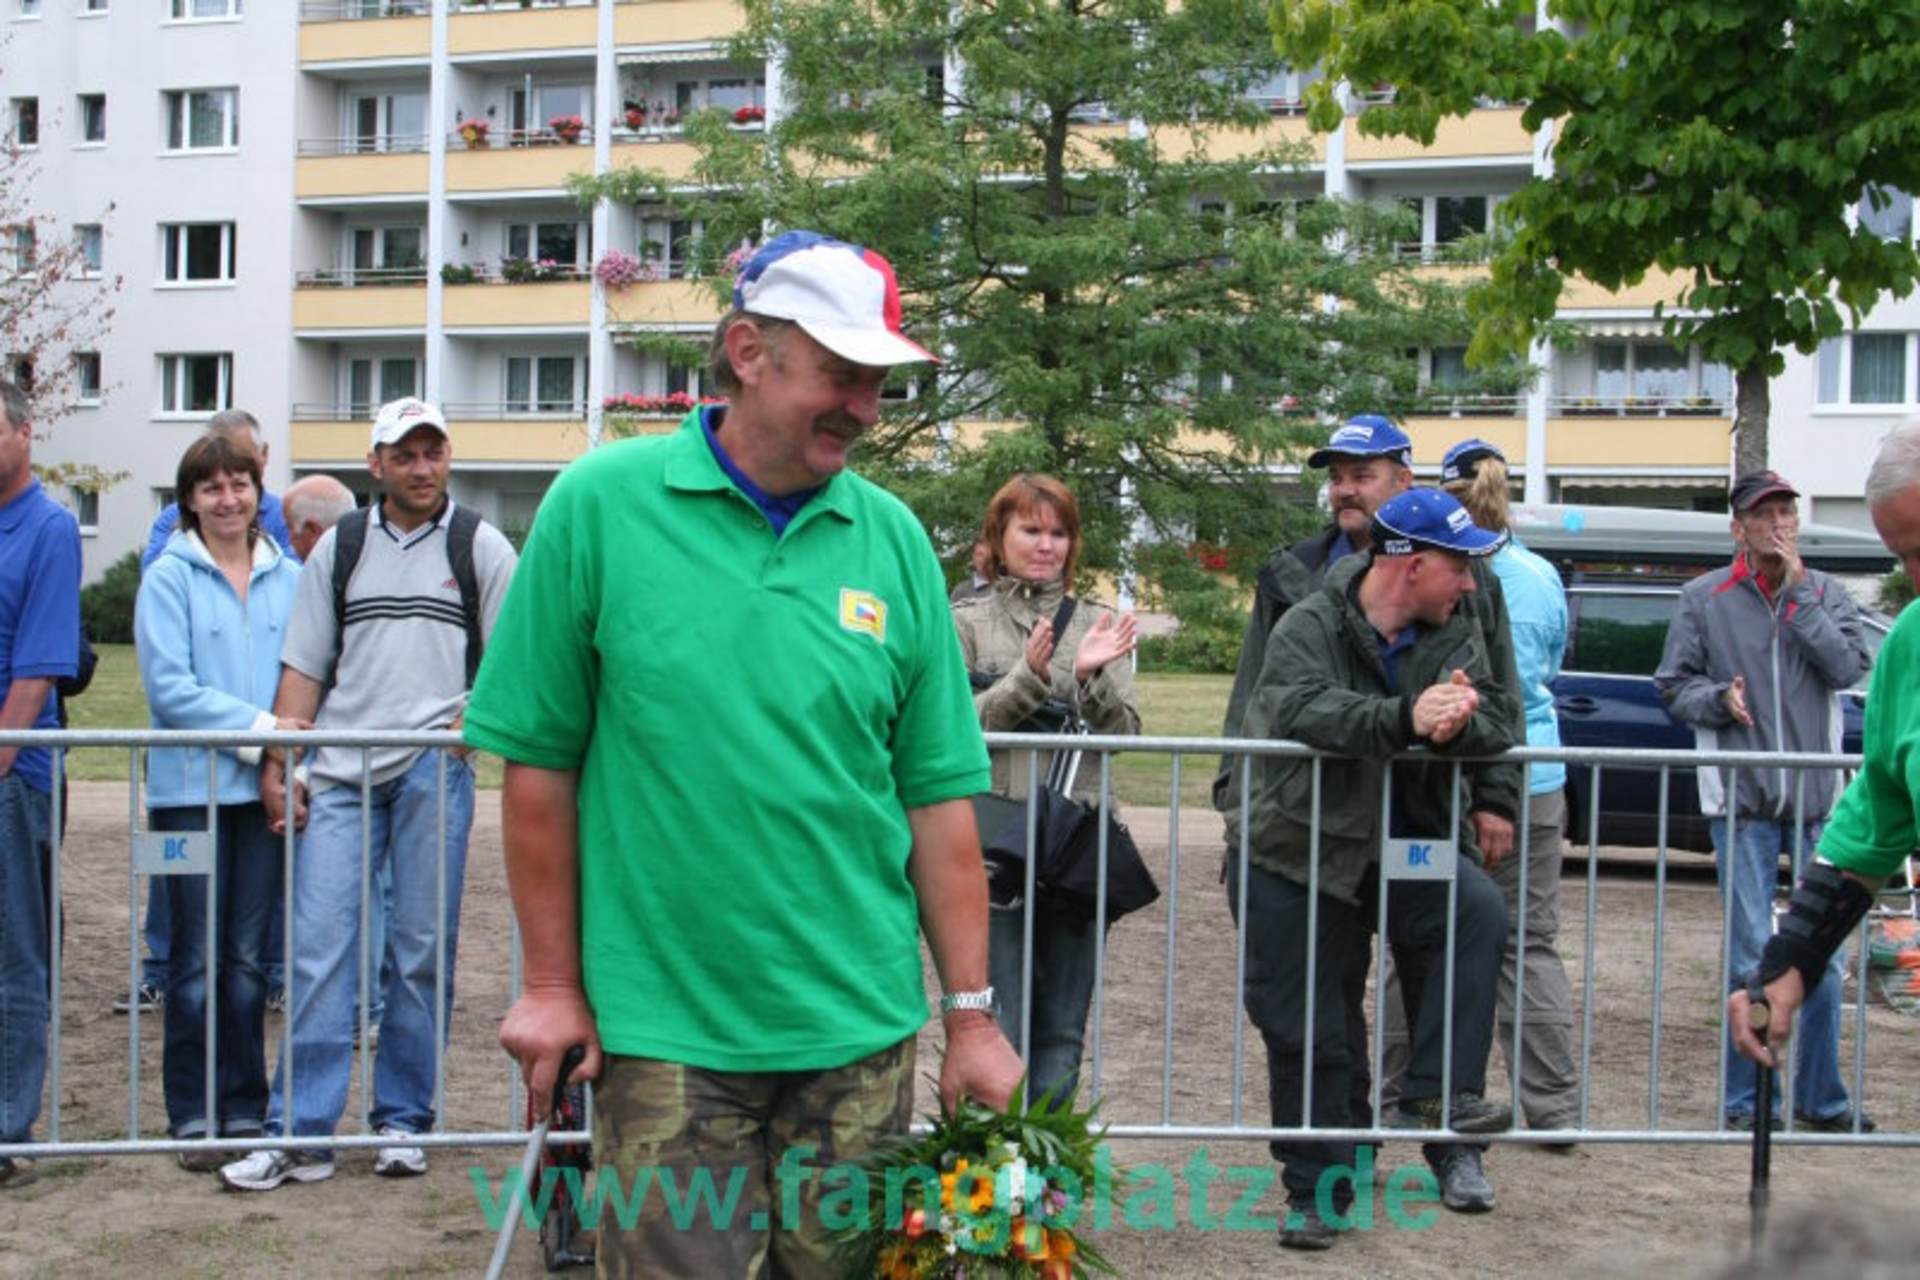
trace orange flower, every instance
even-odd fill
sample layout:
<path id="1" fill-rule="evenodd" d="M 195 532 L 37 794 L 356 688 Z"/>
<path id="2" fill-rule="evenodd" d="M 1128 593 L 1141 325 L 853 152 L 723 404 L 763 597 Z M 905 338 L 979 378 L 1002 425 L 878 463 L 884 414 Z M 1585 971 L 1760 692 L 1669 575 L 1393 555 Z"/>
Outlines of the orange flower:
<path id="1" fill-rule="evenodd" d="M 1077 1251 L 1077 1244 L 1071 1234 L 1063 1231 L 1049 1231 L 1047 1235 L 1051 1256 L 1060 1259 L 1071 1259 Z"/>
<path id="2" fill-rule="evenodd" d="M 1071 1263 L 1062 1258 L 1055 1258 L 1045 1263 L 1039 1272 L 1040 1280 L 1072 1280 L 1073 1270 Z"/>
<path id="3" fill-rule="evenodd" d="M 911 1251 L 906 1245 L 897 1245 L 881 1253 L 880 1257 L 881 1275 L 884 1280 L 915 1280 L 919 1269 L 913 1264 Z"/>

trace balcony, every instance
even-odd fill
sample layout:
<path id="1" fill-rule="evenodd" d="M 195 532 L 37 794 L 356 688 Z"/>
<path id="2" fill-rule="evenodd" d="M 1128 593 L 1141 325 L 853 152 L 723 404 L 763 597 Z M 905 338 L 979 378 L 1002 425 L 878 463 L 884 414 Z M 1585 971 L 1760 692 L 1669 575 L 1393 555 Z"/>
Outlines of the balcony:
<path id="1" fill-rule="evenodd" d="M 673 326 L 714 325 L 724 312 L 724 304 L 716 297 L 711 281 L 694 279 L 671 279 L 639 283 L 620 290 L 610 290 L 607 294 L 607 317 L 610 324 L 668 328 Z"/>
<path id="2" fill-rule="evenodd" d="M 1448 448 L 1464 439 L 1473 437 L 1485 440 L 1499 447 L 1511 464 L 1518 465 L 1526 461 L 1526 420 L 1510 412 L 1470 413 L 1431 415 L 1418 411 L 1405 419 L 1405 427 L 1412 442 L 1415 461 L 1417 466 L 1438 468 Z"/>
<path id="3" fill-rule="evenodd" d="M 586 407 L 576 404 L 534 411 L 515 410 L 506 405 L 450 402 L 442 406 L 446 414 L 456 470 L 463 464 L 563 465 L 587 451 Z M 364 467 L 373 405 L 297 404 L 293 406 L 290 444 L 294 467 Z"/>
<path id="4" fill-rule="evenodd" d="M 508 132 L 496 140 L 487 130 L 475 131 L 482 121 L 468 121 L 450 134 L 446 163 L 446 185 L 449 192 L 489 192 L 515 190 L 564 190 L 571 175 L 592 175 L 595 161 L 591 127 L 583 127 L 563 138 L 547 129 Z"/>
<path id="5" fill-rule="evenodd" d="M 1203 154 L 1212 160 L 1224 162 L 1237 161 L 1257 152 L 1273 148 L 1292 149 L 1304 144 L 1311 148 L 1311 162 L 1317 164 L 1324 163 L 1326 155 L 1326 137 L 1311 131 L 1304 116 L 1285 108 L 1287 104 L 1273 104 L 1274 118 L 1257 129 L 1229 131 L 1221 127 L 1207 130 L 1201 144 L 1196 146 L 1192 132 L 1186 128 L 1165 126 L 1154 129 L 1151 137 L 1169 162 L 1182 162 Z"/>
<path id="6" fill-rule="evenodd" d="M 1673 400 L 1646 398 L 1556 397 L 1549 399 L 1547 431 L 1547 460 L 1549 467 L 1602 466 L 1647 469 L 1654 466 L 1725 468 L 1729 462 L 1731 417 L 1730 406 L 1709 397 L 1696 396 Z"/>
<path id="7" fill-rule="evenodd" d="M 305 0 L 300 9 L 299 58 L 303 64 L 372 59 L 429 58 L 431 41 L 430 0 Z"/>
<path id="8" fill-rule="evenodd" d="M 1688 284 L 1687 276 L 1653 269 L 1637 284 L 1624 287 L 1617 291 L 1609 291 L 1579 277 L 1567 276 L 1558 304 L 1560 310 L 1648 310 L 1660 302 L 1675 307 Z"/>
<path id="9" fill-rule="evenodd" d="M 337 197 L 399 195 L 425 195 L 428 187 L 428 139 L 423 135 L 394 135 L 299 140 L 296 161 L 296 199 Z"/>
<path id="10" fill-rule="evenodd" d="M 449 18 L 447 32 L 449 54 L 453 57 L 563 49 L 593 49 L 597 44 L 596 0 L 535 0 L 531 7 L 516 0 L 463 0 Z"/>
<path id="11" fill-rule="evenodd" d="M 1428 161 L 1440 159 L 1503 159 L 1524 158 L 1530 165 L 1533 145 L 1532 135 L 1522 126 L 1520 107 L 1488 107 L 1477 109 L 1465 118 L 1451 117 L 1441 119 L 1433 145 L 1427 147 L 1408 137 L 1368 137 L 1359 132 L 1358 117 L 1349 117 L 1344 126 L 1346 159 L 1350 164 L 1388 164 L 1399 161 Z"/>
<path id="12" fill-rule="evenodd" d="M 592 284 L 583 273 L 567 270 L 567 278 L 517 282 L 495 281 L 447 284 L 443 296 L 443 323 L 448 330 L 467 329 L 585 328 L 590 324 Z"/>
<path id="13" fill-rule="evenodd" d="M 673 43 L 726 40 L 741 31 L 744 15 L 734 0 L 616 0 L 614 40 L 617 46 L 627 47 L 669 42 Z"/>
<path id="14" fill-rule="evenodd" d="M 422 330 L 426 322 L 426 293 L 424 269 L 416 267 L 372 270 L 333 270 L 305 272 L 296 275 L 293 312 L 295 330 Z"/>

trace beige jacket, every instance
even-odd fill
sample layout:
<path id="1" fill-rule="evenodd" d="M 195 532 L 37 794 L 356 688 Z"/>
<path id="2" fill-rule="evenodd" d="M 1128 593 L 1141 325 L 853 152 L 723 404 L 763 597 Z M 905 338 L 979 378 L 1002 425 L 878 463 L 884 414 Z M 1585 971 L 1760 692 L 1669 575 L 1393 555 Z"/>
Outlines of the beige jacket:
<path id="1" fill-rule="evenodd" d="M 974 692 L 976 709 L 985 732 L 1015 731 L 1050 695 L 1074 705 L 1093 734 L 1136 735 L 1141 731 L 1130 659 L 1110 663 L 1083 685 L 1075 680 L 1074 660 L 1085 634 L 1111 609 L 1091 601 L 1080 600 L 1063 636 L 1057 637 L 1048 680 L 1040 680 L 1025 659 L 1025 643 L 1037 621 L 1054 617 L 1064 595 L 1060 583 L 1039 586 L 1006 576 L 995 582 L 990 593 L 956 603 L 952 611 L 968 669 L 997 677 L 993 686 Z M 995 793 L 1018 799 L 1027 796 L 1030 752 L 997 750 L 992 753 L 992 788 Z M 1082 762 L 1073 793 L 1080 798 L 1097 802 L 1100 778 L 1099 759 L 1089 754 Z M 1044 756 L 1038 766 L 1043 780 L 1050 762 Z"/>

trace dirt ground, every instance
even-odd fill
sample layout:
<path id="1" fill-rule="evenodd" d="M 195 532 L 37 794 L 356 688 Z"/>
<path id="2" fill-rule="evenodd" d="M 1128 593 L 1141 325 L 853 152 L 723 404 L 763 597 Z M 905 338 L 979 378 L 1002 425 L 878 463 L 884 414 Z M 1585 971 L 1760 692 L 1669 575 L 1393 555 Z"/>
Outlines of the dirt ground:
<path id="1" fill-rule="evenodd" d="M 373 1179 L 369 1155 L 344 1155 L 332 1181 L 259 1195 L 223 1194 L 214 1181 L 155 1156 L 45 1160 L 37 1184 L 0 1197 L 0 1275 L 400 1276 L 481 1272 L 492 1244 L 467 1168 L 476 1161 L 497 1181 L 513 1152 L 435 1152 L 427 1177 L 403 1183 Z M 1710 1274 L 1742 1256 L 1747 1226 L 1747 1146 L 1592 1144 L 1569 1156 L 1501 1145 L 1487 1159 L 1500 1204 L 1489 1216 L 1438 1215 L 1421 1231 L 1390 1226 L 1382 1206 L 1376 1230 L 1348 1235 L 1333 1253 L 1304 1258 L 1278 1252 L 1271 1230 L 1199 1229 L 1182 1185 L 1177 1230 L 1106 1230 L 1097 1239 L 1124 1276 L 1258 1276 L 1279 1270 L 1345 1276 Z M 128 1124 L 128 1021 L 109 1010 L 128 980 L 129 908 L 124 787 L 77 784 L 65 876 L 68 945 L 63 1002 L 62 1136 L 68 1140 L 124 1138 Z M 1233 1120 L 1235 938 L 1217 879 L 1219 824 L 1209 813 L 1182 818 L 1172 1036 L 1174 1122 L 1226 1126 Z M 509 993 L 509 912 L 500 860 L 497 791 L 483 794 L 469 867 L 448 1075 L 450 1128 L 497 1131 L 512 1115 L 507 1062 L 493 1039 Z M 1654 886 L 1650 877 L 1606 873 L 1598 883 L 1591 1078 L 1592 1125 L 1606 1130 L 1648 1127 Z M 1668 886 L 1658 1123 L 1668 1129 L 1711 1128 L 1716 1074 L 1717 896 L 1696 873 Z M 1169 891 L 1159 904 L 1116 927 L 1107 950 L 1108 1000 L 1100 1038 L 1104 1115 L 1115 1124 L 1161 1121 Z M 1776 1221 L 1799 1210 L 1899 1204 L 1899 1177 L 1916 1169 L 1910 1151 L 1777 1148 L 1773 1164 Z M 1876 1006 L 1870 1010 L 1866 1103 L 1885 1130 L 1920 1130 L 1920 1106 L 1910 1086 L 1917 1025 Z M 1202 1144 L 1215 1166 L 1271 1167 L 1263 1143 L 1242 1139 L 1201 1142 L 1115 1140 L 1116 1163 L 1184 1168 Z M 1578 866 L 1563 891 L 1563 948 L 1578 1000 L 1584 981 L 1586 882 Z M 159 1018 L 142 1018 L 140 1130 L 162 1133 Z M 1260 1040 L 1245 1027 L 1243 1121 L 1264 1123 L 1267 1104 Z M 1164 811 L 1130 813 L 1139 841 L 1170 891 Z M 543 1275 L 533 1242 L 521 1235 L 512 1275 Z M 1418 1160 L 1417 1147 L 1395 1143 L 1381 1154 L 1382 1169 Z M 1217 1217 L 1231 1208 L 1239 1188 L 1216 1184 L 1206 1206 Z M 361 1102 L 357 1077 L 344 1131 L 358 1131 Z M 1253 1211 L 1263 1216 L 1283 1211 L 1276 1186 Z M 921 1069 L 931 1070 L 936 1044 L 923 1035 Z"/>

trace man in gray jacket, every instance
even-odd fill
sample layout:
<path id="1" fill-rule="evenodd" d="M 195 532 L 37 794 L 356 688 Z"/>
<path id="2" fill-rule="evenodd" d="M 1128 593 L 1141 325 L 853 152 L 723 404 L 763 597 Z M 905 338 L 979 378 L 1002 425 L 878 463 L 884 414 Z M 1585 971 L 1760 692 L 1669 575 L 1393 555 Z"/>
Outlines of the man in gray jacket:
<path id="1" fill-rule="evenodd" d="M 1654 684 L 1673 716 L 1693 726 L 1701 750 L 1823 752 L 1840 749 L 1841 713 L 1836 694 L 1856 683 L 1870 665 L 1857 608 L 1841 582 L 1803 564 L 1797 549 L 1797 491 L 1774 471 L 1757 471 L 1737 478 L 1729 494 L 1736 555 L 1730 567 L 1694 579 L 1683 591 Z M 1836 771 L 1709 767 L 1697 770 L 1703 811 L 1710 817 L 1722 893 L 1731 896 L 1730 972 L 1738 977 L 1753 970 L 1769 934 L 1782 852 L 1791 853 L 1796 867 L 1814 848 L 1840 788 Z M 1808 998 L 1801 1016 L 1794 1084 L 1796 1117 L 1804 1127 L 1850 1132 L 1854 1118 L 1839 1067 L 1841 956 L 1834 956 L 1826 978 Z M 1729 1127 L 1750 1129 L 1757 1112 L 1753 1073 L 1728 1042 L 1724 1113 Z"/>

